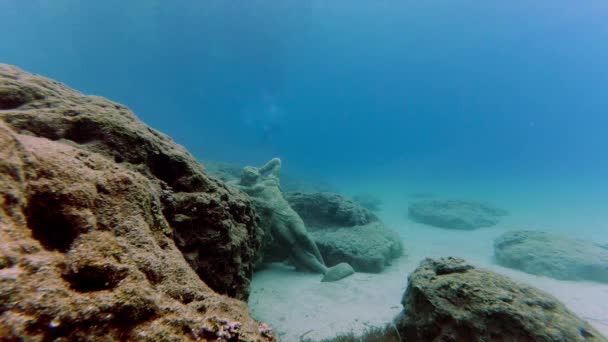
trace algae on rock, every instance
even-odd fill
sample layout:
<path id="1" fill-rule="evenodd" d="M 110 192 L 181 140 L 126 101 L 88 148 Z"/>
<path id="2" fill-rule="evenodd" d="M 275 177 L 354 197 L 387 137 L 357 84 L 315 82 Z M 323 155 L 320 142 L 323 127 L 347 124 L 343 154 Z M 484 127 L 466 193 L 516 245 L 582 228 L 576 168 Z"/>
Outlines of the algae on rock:
<path id="1" fill-rule="evenodd" d="M 252 340 L 272 340 L 260 332 L 260 324 L 252 319 L 244 302 L 224 295 L 246 299 L 254 258 L 262 238 L 251 203 L 244 195 L 208 175 L 184 148 L 144 124 L 125 107 L 98 97 L 83 95 L 57 82 L 27 73 L 15 67 L 0 64 L 0 292 L 0 336 L 7 339 L 50 340 L 185 340 L 216 339 L 226 332 L 233 338 Z"/>
<path id="2" fill-rule="evenodd" d="M 552 296 L 535 288 L 514 281 L 503 275 L 477 268 L 458 258 L 425 259 L 409 277 L 408 286 L 402 300 L 403 312 L 394 320 L 404 341 L 571 341 L 608 341 L 599 332 L 569 310 L 560 302 Z"/>

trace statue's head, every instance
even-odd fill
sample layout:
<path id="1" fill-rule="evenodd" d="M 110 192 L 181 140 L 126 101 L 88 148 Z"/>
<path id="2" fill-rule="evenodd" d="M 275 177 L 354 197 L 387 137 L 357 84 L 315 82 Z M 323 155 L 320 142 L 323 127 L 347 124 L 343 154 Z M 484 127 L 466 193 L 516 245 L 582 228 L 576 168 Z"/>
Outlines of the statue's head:
<path id="1" fill-rule="evenodd" d="M 241 179 L 240 181 L 241 185 L 249 186 L 250 185 L 254 184 L 259 181 L 260 175 L 260 174 L 257 168 L 249 166 L 246 166 L 243 170 L 241 174 Z"/>

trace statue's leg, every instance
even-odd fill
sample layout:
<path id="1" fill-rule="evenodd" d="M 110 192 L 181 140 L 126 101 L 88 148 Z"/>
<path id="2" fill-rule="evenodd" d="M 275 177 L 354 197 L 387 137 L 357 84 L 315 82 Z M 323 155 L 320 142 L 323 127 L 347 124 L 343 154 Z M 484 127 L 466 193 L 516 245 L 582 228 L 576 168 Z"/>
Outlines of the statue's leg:
<path id="1" fill-rule="evenodd" d="M 272 225 L 273 234 L 277 237 L 284 248 L 288 248 L 292 261 L 297 269 L 304 269 L 309 271 L 318 272 L 324 268 L 324 265 L 317 260 L 316 256 L 310 253 L 308 246 L 302 246 L 298 235 L 297 228 L 293 224 L 291 219 L 283 219 L 280 217 L 274 217 Z"/>
<path id="2" fill-rule="evenodd" d="M 323 258 L 315 242 L 309 234 L 304 223 L 298 215 L 289 221 L 290 230 L 295 238 L 297 243 L 302 246 L 301 248 L 311 253 L 321 264 L 325 265 Z"/>
<path id="3" fill-rule="evenodd" d="M 291 246 L 297 243 L 297 239 L 295 235 L 290 226 L 289 222 L 286 222 L 278 217 L 274 216 L 272 219 L 271 228 L 274 235 L 283 243 L 285 243 Z"/>
<path id="4" fill-rule="evenodd" d="M 318 261 L 316 257 L 308 251 L 302 249 L 302 247 L 297 244 L 295 244 L 292 249 L 293 253 L 292 255 L 295 262 L 303 266 L 311 271 L 323 274 L 327 273 L 328 269 L 325 265 Z"/>
<path id="5" fill-rule="evenodd" d="M 325 264 L 317 245 L 310 235 L 309 235 L 303 222 L 298 216 L 298 218 L 290 221 L 291 228 L 290 231 L 294 232 L 297 242 L 293 249 L 294 251 L 294 255 L 299 255 L 298 257 L 307 263 L 307 268 L 311 269 L 314 271 L 322 273 L 324 276 L 322 280 L 324 282 L 331 282 L 339 280 L 354 274 L 354 269 L 348 264 L 343 262 L 328 268 Z"/>
<path id="6" fill-rule="evenodd" d="M 310 252 L 317 260 L 319 262 L 325 265 L 325 263 L 319 250 L 318 247 L 312 238 L 307 234 L 304 236 L 300 236 L 298 240 L 298 243 L 302 245 L 303 249 Z"/>

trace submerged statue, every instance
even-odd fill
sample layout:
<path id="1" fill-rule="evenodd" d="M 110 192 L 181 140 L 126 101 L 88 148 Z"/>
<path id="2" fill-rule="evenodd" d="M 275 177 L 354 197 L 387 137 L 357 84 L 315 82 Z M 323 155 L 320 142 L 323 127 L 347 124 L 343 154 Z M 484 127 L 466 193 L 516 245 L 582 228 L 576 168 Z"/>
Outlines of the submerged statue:
<path id="1" fill-rule="evenodd" d="M 326 265 L 316 244 L 309 234 L 303 221 L 284 198 L 280 188 L 279 176 L 281 165 L 280 159 L 274 158 L 260 168 L 248 166 L 243 169 L 240 181 L 236 184 L 239 188 L 250 196 L 257 210 L 268 213 L 267 217 L 269 222 L 265 222 L 275 244 L 288 251 L 290 258 L 297 268 L 302 268 L 313 272 L 325 274 L 322 281 L 336 281 L 354 273 L 352 267 L 346 263 L 342 263 L 329 268 Z"/>

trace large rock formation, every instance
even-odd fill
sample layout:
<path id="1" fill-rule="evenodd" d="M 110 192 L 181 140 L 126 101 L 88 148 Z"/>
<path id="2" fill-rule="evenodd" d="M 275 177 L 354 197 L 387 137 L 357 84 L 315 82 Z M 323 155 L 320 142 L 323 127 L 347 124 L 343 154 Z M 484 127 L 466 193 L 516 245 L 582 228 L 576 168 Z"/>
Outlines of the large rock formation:
<path id="1" fill-rule="evenodd" d="M 26 73 L 16 68 L 4 65 L 0 67 L 0 107 L 6 110 L 0 113 L 0 119 L 8 124 L 14 131 L 68 144 L 85 151 L 98 153 L 130 170 L 140 173 L 150 180 L 155 188 L 162 190 L 161 197 L 162 210 L 173 232 L 176 243 L 190 264 L 204 281 L 216 291 L 240 298 L 246 298 L 252 270 L 251 263 L 260 243 L 261 239 L 252 207 L 245 195 L 227 188 L 223 183 L 207 175 L 197 161 L 182 147 L 174 142 L 167 136 L 148 127 L 125 107 L 99 97 L 83 95 L 55 81 Z"/>
<path id="2" fill-rule="evenodd" d="M 512 231 L 504 234 L 496 239 L 494 243 L 495 257 L 498 263 L 504 266 L 521 270 L 533 274 L 542 275 L 564 280 L 588 280 L 608 283 L 608 249 L 595 243 L 565 237 L 560 235 L 537 231 Z"/>
<path id="3" fill-rule="evenodd" d="M 442 258 L 437 260 L 425 259 L 415 271 L 410 274 L 408 287 L 402 299 L 403 311 L 397 318 L 395 323 L 404 341 L 607 341 L 587 323 L 579 318 L 556 299 L 550 295 L 534 288 L 515 282 L 504 276 L 476 268 L 457 258 Z"/>
<path id="4" fill-rule="evenodd" d="M 411 204 L 408 209 L 408 215 L 411 220 L 421 223 L 442 228 L 461 230 L 473 230 L 479 228 L 493 226 L 497 224 L 502 216 L 507 215 L 506 211 L 501 209 L 492 207 L 481 203 L 457 200 L 423 200 Z"/>
<path id="5" fill-rule="evenodd" d="M 271 331 L 251 318 L 245 303 L 216 293 L 242 298 L 247 297 L 253 259 L 261 239 L 250 202 L 242 194 L 226 188 L 222 183 L 206 175 L 190 154 L 170 139 L 143 124 L 125 107 L 98 97 L 85 96 L 54 81 L 26 73 L 14 67 L 0 64 L 0 336 L 10 339 L 25 338 L 29 340 L 160 340 L 235 339 L 258 340 L 272 339 Z"/>
<path id="6" fill-rule="evenodd" d="M 376 273 L 380 272 L 394 259 L 404 254 L 401 239 L 397 233 L 389 229 L 372 213 L 358 204 L 337 194 L 329 193 L 285 193 L 285 197 L 296 212 L 301 216 L 311 233 L 328 267 L 343 262 L 348 262 L 356 271 Z"/>

